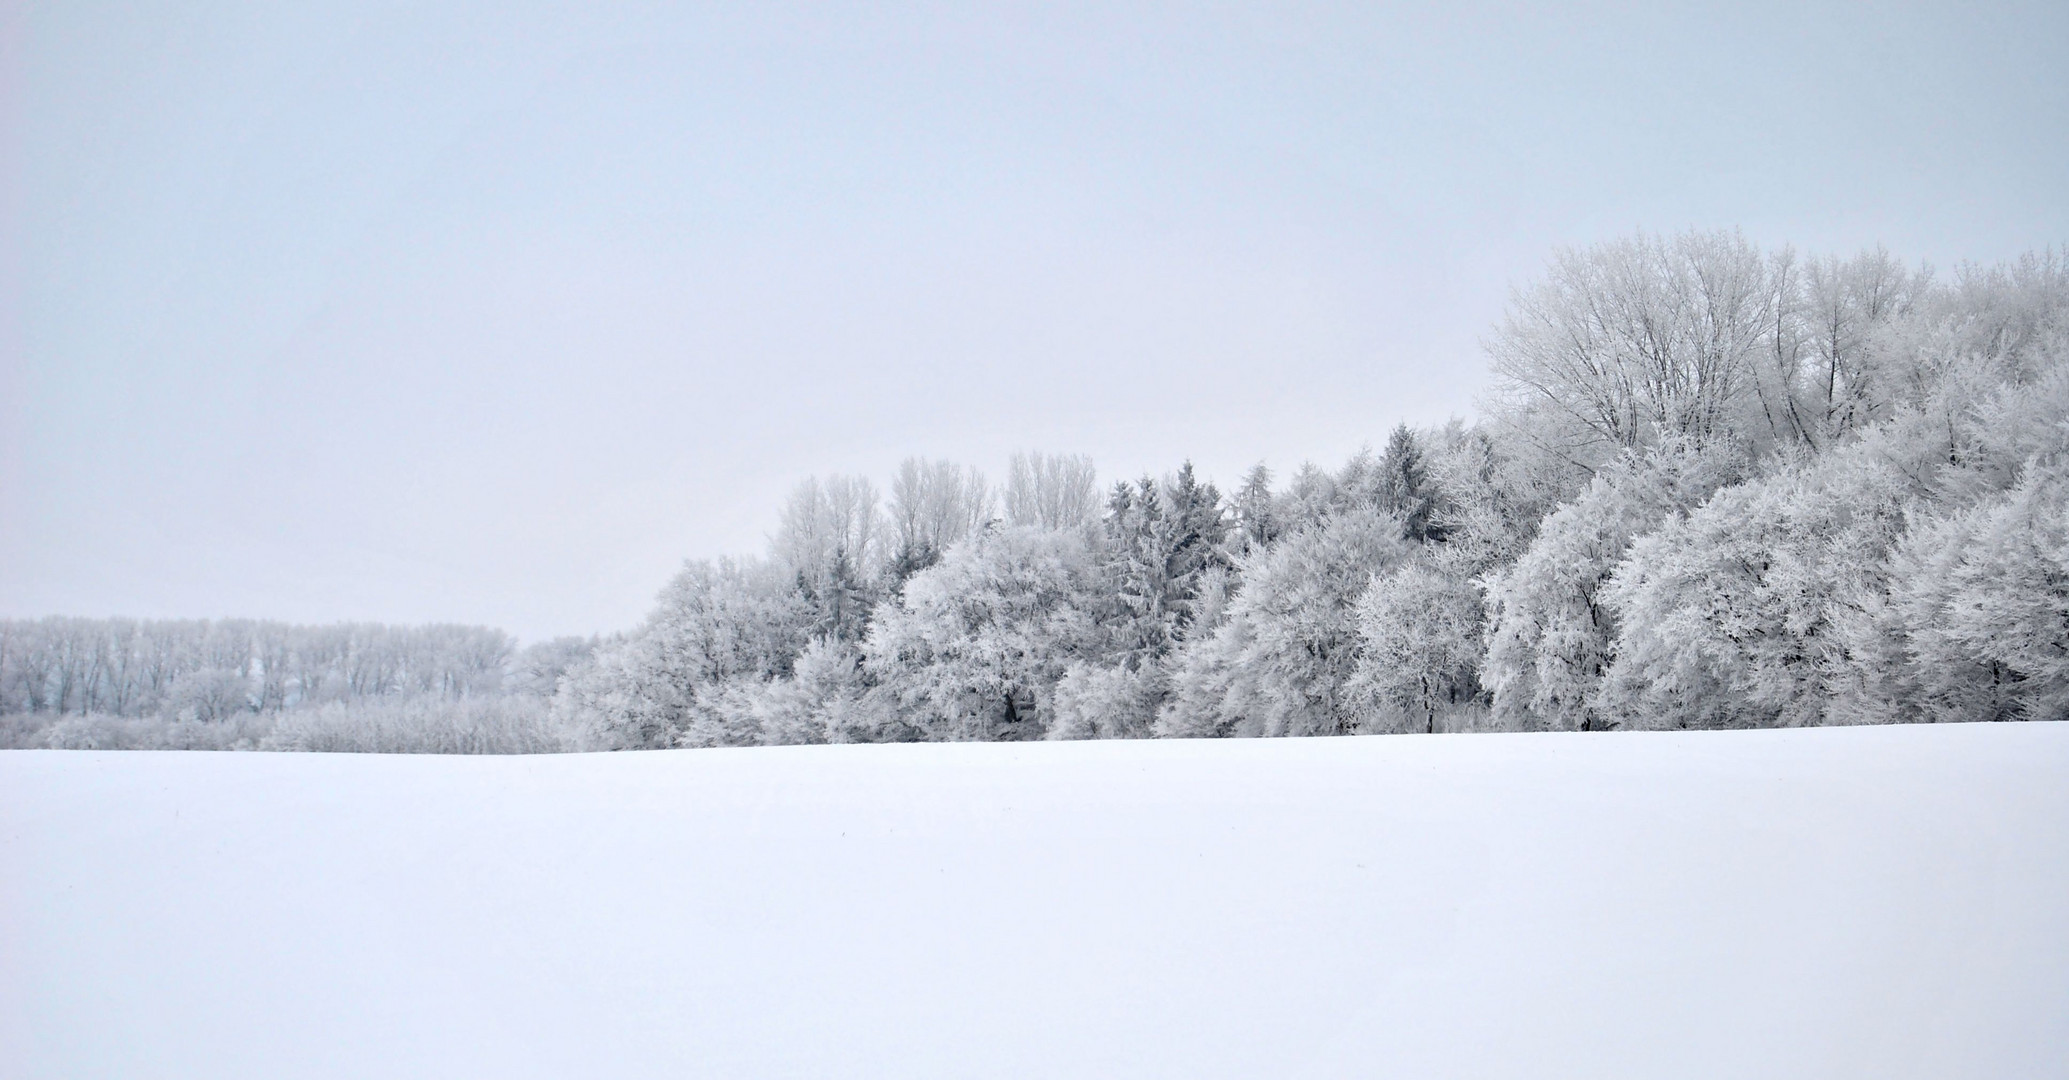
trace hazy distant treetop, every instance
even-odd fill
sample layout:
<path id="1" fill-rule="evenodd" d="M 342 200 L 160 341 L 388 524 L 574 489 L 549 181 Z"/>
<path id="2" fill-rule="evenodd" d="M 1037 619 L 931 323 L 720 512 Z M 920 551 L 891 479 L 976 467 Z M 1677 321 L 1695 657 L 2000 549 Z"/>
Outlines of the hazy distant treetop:
<path id="1" fill-rule="evenodd" d="M 1012 455 L 1005 495 L 1006 522 L 1013 526 L 1033 526 L 1051 530 L 1082 527 L 1096 520 L 1099 506 L 1094 465 L 1089 456 L 1023 452 Z"/>

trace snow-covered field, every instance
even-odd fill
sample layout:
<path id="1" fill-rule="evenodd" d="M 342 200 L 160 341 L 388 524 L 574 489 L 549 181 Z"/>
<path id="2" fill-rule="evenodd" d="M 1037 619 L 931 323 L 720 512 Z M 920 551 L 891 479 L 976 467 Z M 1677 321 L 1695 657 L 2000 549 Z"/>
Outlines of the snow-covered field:
<path id="1" fill-rule="evenodd" d="M 0 753 L 0 1074 L 9 1077 L 1300 1077 L 2059 1077 L 2069 1070 L 2069 724 L 1633 735 L 1448 736 L 1259 741 L 810 747 L 531 758 L 48 752 Z"/>

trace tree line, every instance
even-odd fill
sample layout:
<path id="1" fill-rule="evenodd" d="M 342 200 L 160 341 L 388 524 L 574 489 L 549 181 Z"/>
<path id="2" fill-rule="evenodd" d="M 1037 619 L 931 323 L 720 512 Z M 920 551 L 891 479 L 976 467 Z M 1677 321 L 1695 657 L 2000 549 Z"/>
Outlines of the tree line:
<path id="1" fill-rule="evenodd" d="M 561 682 L 556 713 L 601 746 L 644 747 L 849 741 L 1338 734 L 1353 732 L 1721 727 L 2069 716 L 2069 518 L 2062 457 L 2069 434 L 2069 274 L 2053 252 L 1940 276 L 1874 249 L 1845 259 L 1763 250 L 1733 232 L 1637 237 L 1559 254 L 1540 280 L 1518 292 L 1487 344 L 1498 386 L 1480 423 L 1394 429 L 1383 445 L 1330 470 L 1306 464 L 1280 483 L 1261 465 L 1226 496 L 1187 466 L 1098 488 L 1086 459 L 1023 453 L 997 491 L 974 469 L 908 460 L 885 495 L 861 476 L 810 480 L 793 492 L 766 558 L 690 562 L 643 626 L 606 642 Z"/>
<path id="2" fill-rule="evenodd" d="M 1631 238 L 1561 253 L 1512 302 L 1486 343 L 1496 382 L 1479 422 L 1393 428 L 1382 444 L 1330 469 L 1307 463 L 1282 478 L 1259 464 L 1226 494 L 1182 462 L 1166 474 L 1099 483 L 1092 461 L 1076 455 L 1016 454 L 1002 483 L 964 465 L 912 458 L 882 488 L 865 476 L 812 477 L 792 491 L 764 555 L 687 562 L 641 626 L 599 641 L 548 643 L 522 653 L 496 631 L 59 620 L 0 624 L 0 711 L 203 717 L 365 701 L 523 699 L 556 746 L 614 748 L 920 740 L 1311 735 L 1442 730 L 1583 730 L 2065 718 L 2069 703 L 2069 269 L 2053 251 L 1941 275 L 1873 250 L 1842 258 L 1763 249 L 1731 231 Z"/>

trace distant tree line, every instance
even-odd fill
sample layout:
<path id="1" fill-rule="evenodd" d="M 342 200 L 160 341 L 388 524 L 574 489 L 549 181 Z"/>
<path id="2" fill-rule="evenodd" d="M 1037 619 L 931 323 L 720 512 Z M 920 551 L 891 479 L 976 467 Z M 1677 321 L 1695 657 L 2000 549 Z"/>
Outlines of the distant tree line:
<path id="1" fill-rule="evenodd" d="M 490 628 L 449 625 L 400 627 L 366 623 L 307 626 L 256 620 L 151 620 L 54 617 L 37 620 L 0 620 L 0 715 L 15 718 L 0 737 L 11 743 L 126 745 L 265 743 L 283 716 L 295 717 L 294 730 L 307 736 L 312 717 L 382 720 L 399 732 L 414 721 L 465 715 L 480 721 L 501 706 L 500 716 L 527 698 L 543 729 L 546 705 L 561 675 L 594 645 L 586 639 L 559 639 L 520 649 L 508 634 Z"/>
<path id="2" fill-rule="evenodd" d="M 10 623 L 0 633 L 0 709 L 188 716 L 294 710 L 306 702 L 471 699 L 488 692 L 533 702 L 558 746 L 616 748 L 919 740 L 1317 735 L 1411 731 L 1696 728 L 2069 717 L 2069 267 L 2053 252 L 1940 276 L 1875 250 L 1842 259 L 1760 249 L 1732 232 L 1627 239 L 1559 254 L 1513 301 L 1487 342 L 1497 386 L 1480 422 L 1394 430 L 1334 470 L 1305 464 L 1281 480 L 1260 464 L 1226 494 L 1188 466 L 1101 486 L 1089 459 L 1030 452 L 1015 456 L 1002 484 L 948 461 L 907 460 L 885 490 L 863 476 L 811 478 L 792 491 L 765 556 L 688 562 L 642 626 L 600 641 L 548 646 L 535 662 L 492 631 L 439 628 L 365 632 L 226 624 Z M 170 669 L 136 641 L 148 624 L 183 642 Z"/>

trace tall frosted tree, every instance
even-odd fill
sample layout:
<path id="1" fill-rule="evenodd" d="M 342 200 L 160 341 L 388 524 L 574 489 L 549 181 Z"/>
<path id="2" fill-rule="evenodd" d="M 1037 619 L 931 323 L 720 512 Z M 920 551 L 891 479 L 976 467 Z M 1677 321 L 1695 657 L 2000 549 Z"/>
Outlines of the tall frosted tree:
<path id="1" fill-rule="evenodd" d="M 1803 342 L 1801 389 L 1806 440 L 1823 448 L 1883 417 L 1898 389 L 1886 384 L 1890 374 L 1878 358 L 1889 346 L 1889 329 L 1911 312 L 1918 296 L 1929 288 L 1930 274 L 1913 273 L 1883 249 L 1877 247 L 1846 260 L 1833 257 L 1809 260 L 1804 269 L 1802 299 L 1798 308 Z"/>
<path id="2" fill-rule="evenodd" d="M 1876 654 L 1873 615 L 1887 591 L 1886 562 L 1915 489 L 1874 452 L 1834 455 L 1721 491 L 1685 518 L 1669 513 L 1655 532 L 1638 539 L 1598 594 L 1617 632 L 1609 652 L 1615 659 L 1587 711 L 1604 726 L 1646 728 L 1801 726 L 1872 712 L 1879 694 L 1859 662 Z"/>
<path id="3" fill-rule="evenodd" d="M 1199 483 L 1189 461 L 1163 484 L 1145 477 L 1133 485 L 1117 485 L 1109 500 L 1105 525 L 1108 553 L 1108 580 L 1116 601 L 1111 624 L 1118 648 L 1130 668 L 1163 655 L 1192 625 L 1203 575 L 1213 568 L 1230 565 L 1224 544 L 1228 528 L 1225 511 L 1214 485 Z"/>
<path id="4" fill-rule="evenodd" d="M 1625 451 L 1672 439 L 1698 446 L 1761 429 L 1756 365 L 1772 328 L 1780 295 L 1772 261 L 1736 232 L 1690 232 L 1670 238 L 1646 235 L 1558 253 L 1541 281 L 1515 294 L 1488 347 L 1498 381 L 1498 404 L 1506 419 L 1550 452 L 1587 473 Z"/>
<path id="5" fill-rule="evenodd" d="M 1431 512 L 1431 536 L 1442 540 L 1431 548 L 1432 555 L 1452 574 L 1468 581 L 1516 561 L 1534 538 L 1542 519 L 1560 503 L 1562 470 L 1547 467 L 1531 446 L 1496 426 L 1480 425 L 1468 428 L 1455 420 L 1432 436 L 1427 468 L 1437 495 Z"/>
<path id="6" fill-rule="evenodd" d="M 1669 518 L 1655 535 L 1639 540 L 1605 592 L 1620 630 L 1601 703 L 1613 722 L 1629 726 L 1764 726 L 2025 715 L 2017 695 L 1997 693 L 2019 676 L 1965 628 L 1991 624 L 1995 641 L 2016 640 L 2015 618 L 1997 625 L 1975 621 L 2049 596 L 2043 557 L 2046 511 L 2022 515 L 2010 506 L 2044 507 L 2069 445 L 2069 352 L 2042 347 L 2026 360 L 2036 375 L 2007 385 L 1998 358 L 1977 351 L 1939 367 L 1938 385 L 1831 449 L 1792 458 L 1784 467 L 1722 491 L 1683 521 Z M 1956 602 L 1961 590 L 1984 580 L 2020 582 L 1985 601 Z"/>
<path id="7" fill-rule="evenodd" d="M 816 580 L 828 574 L 837 560 L 845 559 L 858 575 L 872 573 L 883 558 L 886 533 L 878 490 L 865 476 L 834 476 L 823 479 L 814 476 L 797 484 L 785 504 L 778 529 L 771 543 L 772 555 L 789 570 Z"/>
<path id="8" fill-rule="evenodd" d="M 1436 499 L 1421 443 L 1414 431 L 1404 423 L 1397 426 L 1391 434 L 1385 451 L 1378 463 L 1377 485 L 1380 507 L 1401 517 L 1407 537 L 1418 542 L 1443 539 L 1442 523 L 1433 519 Z"/>

